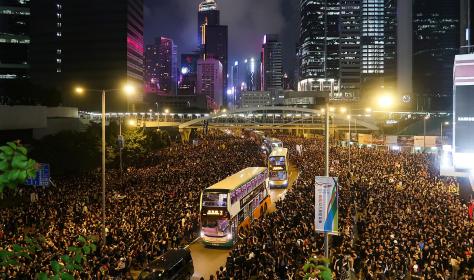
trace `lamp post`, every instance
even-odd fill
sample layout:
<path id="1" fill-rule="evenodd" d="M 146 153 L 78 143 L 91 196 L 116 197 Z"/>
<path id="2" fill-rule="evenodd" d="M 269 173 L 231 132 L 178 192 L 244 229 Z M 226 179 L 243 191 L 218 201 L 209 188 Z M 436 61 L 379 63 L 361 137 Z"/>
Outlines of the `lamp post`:
<path id="1" fill-rule="evenodd" d="M 330 95 L 329 93 L 326 100 L 325 109 L 325 177 L 329 177 L 330 166 L 329 165 L 329 153 L 330 149 L 329 144 L 329 133 L 330 135 L 329 126 L 329 119 L 330 109 L 329 107 L 330 97 L 333 96 L 334 90 L 334 79 L 320 79 L 321 89 L 322 91 L 323 87 L 323 85 L 322 87 L 323 82 L 328 81 L 330 82 Z M 325 258 L 329 257 L 329 237 L 327 232 L 325 232 L 324 235 L 324 246 Z"/>
<path id="2" fill-rule="evenodd" d="M 443 126 L 446 125 L 446 126 L 449 125 L 449 122 L 441 122 L 440 126 L 440 130 L 441 144 L 444 145 L 443 132 Z"/>
<path id="3" fill-rule="evenodd" d="M 423 119 L 423 125 L 424 133 L 423 142 L 424 140 L 423 147 L 423 151 L 425 151 L 426 147 L 426 122 L 430 117 L 428 113 Z"/>
<path id="4" fill-rule="evenodd" d="M 348 140 L 348 160 L 349 172 L 351 169 L 351 115 L 348 115 L 347 117 L 349 126 L 348 133 L 349 131 Z"/>
<path id="5" fill-rule="evenodd" d="M 82 95 L 86 90 L 92 92 L 101 92 L 101 131 L 102 137 L 101 141 L 102 155 L 102 245 L 106 245 L 106 238 L 105 240 L 106 230 L 105 224 L 106 218 L 106 208 L 105 191 L 106 187 L 105 172 L 106 148 L 105 150 L 106 142 L 105 130 L 106 114 L 106 92 L 118 91 L 121 89 L 104 89 L 100 90 L 94 89 L 85 89 L 81 87 L 77 87 L 75 90 L 76 93 Z M 135 92 L 135 88 L 130 85 L 126 85 L 123 89 L 126 94 L 129 95 L 133 94 Z"/>
<path id="6" fill-rule="evenodd" d="M 163 121 L 167 122 L 167 116 L 169 112 L 169 109 L 166 109 L 164 110 L 165 120 Z"/>

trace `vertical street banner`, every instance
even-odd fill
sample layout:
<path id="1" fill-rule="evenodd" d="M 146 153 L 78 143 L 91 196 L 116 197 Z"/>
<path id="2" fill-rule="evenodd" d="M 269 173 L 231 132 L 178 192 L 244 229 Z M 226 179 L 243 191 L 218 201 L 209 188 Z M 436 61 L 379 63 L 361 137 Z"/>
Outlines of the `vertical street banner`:
<path id="1" fill-rule="evenodd" d="M 315 176 L 315 230 L 318 232 L 338 235 L 338 200 L 339 190 L 337 181 L 337 177 Z"/>

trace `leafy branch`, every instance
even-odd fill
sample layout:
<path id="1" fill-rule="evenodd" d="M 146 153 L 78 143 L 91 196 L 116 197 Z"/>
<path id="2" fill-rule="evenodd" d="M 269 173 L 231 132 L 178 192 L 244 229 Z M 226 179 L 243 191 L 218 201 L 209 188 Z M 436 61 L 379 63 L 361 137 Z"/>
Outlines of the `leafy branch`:
<path id="1" fill-rule="evenodd" d="M 74 280 L 74 273 L 78 271 L 83 271 L 83 265 L 87 260 L 87 255 L 88 255 L 96 251 L 96 245 L 94 244 L 95 240 L 92 238 L 86 238 L 80 235 L 77 240 L 80 244 L 79 247 L 73 246 L 68 247 L 69 254 L 61 256 L 59 260 L 51 260 L 50 264 L 54 274 L 50 277 L 44 272 L 38 273 L 38 280 Z"/>
<path id="2" fill-rule="evenodd" d="M 41 251 L 42 249 L 37 240 L 33 238 L 25 237 L 26 246 L 22 246 L 17 244 L 13 244 L 10 249 L 0 249 L 0 267 L 13 266 L 18 266 L 20 258 L 26 258 L 24 259 L 32 260 L 30 255 L 35 253 Z"/>
<path id="3" fill-rule="evenodd" d="M 6 187 L 12 190 L 15 190 L 19 184 L 23 184 L 25 180 L 36 176 L 36 171 L 38 168 L 38 164 L 34 160 L 27 157 L 28 150 L 20 144 L 19 140 L 14 142 L 7 142 L 5 146 L 0 146 L 0 195 L 2 195 L 5 188 Z"/>
<path id="4" fill-rule="evenodd" d="M 318 279 L 325 280 L 332 280 L 332 271 L 328 267 L 330 260 L 326 258 L 309 258 L 306 262 L 303 267 L 303 271 L 305 272 L 304 280 L 313 279 L 314 279 L 317 275 Z"/>

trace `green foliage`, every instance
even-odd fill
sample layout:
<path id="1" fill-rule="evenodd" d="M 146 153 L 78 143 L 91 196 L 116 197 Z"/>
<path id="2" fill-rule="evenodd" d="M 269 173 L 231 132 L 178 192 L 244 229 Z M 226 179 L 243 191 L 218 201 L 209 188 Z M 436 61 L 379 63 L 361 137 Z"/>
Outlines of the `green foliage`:
<path id="1" fill-rule="evenodd" d="M 92 238 L 86 238 L 82 236 L 79 236 L 76 241 L 77 246 L 71 246 L 67 248 L 69 254 L 61 256 L 59 260 L 50 260 L 51 269 L 54 274 L 49 277 L 47 273 L 42 272 L 37 275 L 37 279 L 42 280 L 50 280 L 54 279 L 69 280 L 74 279 L 74 273 L 77 271 L 83 271 L 82 264 L 87 261 L 87 255 L 95 252 L 97 248 L 95 244 L 96 240 Z M 0 250 L 0 267 L 11 266 L 17 266 L 22 258 L 32 260 L 31 255 L 32 255 L 41 250 L 41 246 L 39 245 L 39 241 L 43 242 L 44 240 L 42 236 L 37 240 L 33 238 L 25 237 L 26 246 L 22 246 L 17 244 L 12 245 L 10 249 L 4 249 Z"/>
<path id="2" fill-rule="evenodd" d="M 19 141 L 14 142 L 7 142 L 5 146 L 0 146 L 0 195 L 1 197 L 6 187 L 12 190 L 15 190 L 19 184 L 23 184 L 27 178 L 31 178 L 35 176 L 38 165 L 34 160 L 28 158 L 28 152 L 26 148 L 22 146 Z"/>
<path id="3" fill-rule="evenodd" d="M 330 260 L 326 258 L 309 258 L 306 262 L 303 267 L 303 271 L 305 272 L 305 275 L 303 279 L 306 280 L 311 278 L 318 277 L 318 279 L 325 280 L 332 280 L 332 271 L 328 267 L 330 263 Z"/>
<path id="4" fill-rule="evenodd" d="M 17 244 L 13 244 L 10 249 L 0 249 L 0 267 L 9 266 L 16 266 L 22 258 L 31 260 L 31 254 L 35 254 L 36 252 L 41 251 L 41 247 L 39 245 L 37 240 L 25 236 L 25 241 L 26 245 L 22 246 Z"/>

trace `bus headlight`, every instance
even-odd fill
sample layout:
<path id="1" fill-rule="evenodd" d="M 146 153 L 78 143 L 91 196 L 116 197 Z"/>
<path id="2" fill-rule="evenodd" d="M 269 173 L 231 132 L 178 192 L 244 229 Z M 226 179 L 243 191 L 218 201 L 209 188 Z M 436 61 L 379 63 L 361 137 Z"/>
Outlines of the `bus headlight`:
<path id="1" fill-rule="evenodd" d="M 288 180 L 284 180 L 283 183 L 284 184 L 288 184 Z"/>
<path id="2" fill-rule="evenodd" d="M 203 238 L 205 236 L 204 231 L 201 231 L 200 234 L 201 238 Z"/>
<path id="3" fill-rule="evenodd" d="M 230 240 L 232 239 L 232 233 L 228 233 L 227 235 L 227 239 Z"/>

